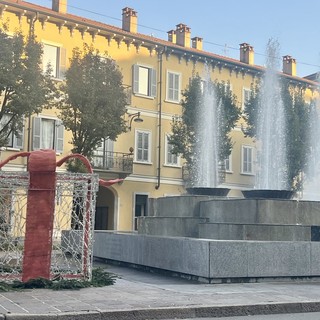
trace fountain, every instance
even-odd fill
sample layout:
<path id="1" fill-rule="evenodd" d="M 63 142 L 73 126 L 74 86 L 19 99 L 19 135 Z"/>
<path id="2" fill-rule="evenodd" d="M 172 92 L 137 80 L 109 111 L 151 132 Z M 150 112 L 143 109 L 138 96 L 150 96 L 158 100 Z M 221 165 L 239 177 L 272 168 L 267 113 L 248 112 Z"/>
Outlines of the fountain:
<path id="1" fill-rule="evenodd" d="M 320 134 L 320 115 L 319 106 L 320 102 L 319 98 L 310 104 L 310 115 L 309 122 L 310 122 L 308 135 L 310 148 L 310 152 L 304 178 L 303 191 L 302 198 L 305 200 L 310 200 L 315 201 L 319 200 L 320 196 L 320 183 L 318 178 L 320 173 L 320 148 L 319 144 Z M 320 74 L 318 71 L 317 77 L 317 81 L 320 82 Z"/>
<path id="2" fill-rule="evenodd" d="M 260 148 L 258 152 L 258 172 L 256 176 L 255 186 L 254 190 L 243 191 L 244 196 L 250 198 L 254 197 L 263 198 L 278 198 L 291 199 L 293 195 L 293 191 L 289 191 L 286 163 L 287 165 L 286 138 L 286 123 L 284 106 L 281 95 L 281 86 L 279 82 L 279 77 L 277 73 L 277 64 L 279 60 L 279 45 L 277 41 L 269 40 L 266 52 L 267 57 L 265 74 L 262 83 L 260 92 L 257 121 L 256 125 L 257 131 L 256 131 L 258 143 Z"/>
<path id="3" fill-rule="evenodd" d="M 201 195 L 224 196 L 228 195 L 229 189 L 217 187 L 222 183 L 219 156 L 221 152 L 222 133 L 221 129 L 223 116 L 223 106 L 216 93 L 216 85 L 211 81 L 210 76 L 209 67 L 207 67 L 205 73 L 205 80 L 202 84 L 201 92 L 199 92 L 199 105 L 197 106 L 195 132 L 195 150 L 194 161 L 192 171 L 194 173 L 192 181 L 192 187 L 187 188 L 187 193 L 195 195 Z"/>
<path id="4" fill-rule="evenodd" d="M 138 233 L 127 233 L 95 231 L 95 241 L 94 256 L 100 258 L 149 270 L 159 270 L 210 283 L 246 282 L 281 279 L 291 280 L 319 278 L 320 272 L 318 254 L 320 250 L 320 202 L 291 201 L 292 192 L 288 191 L 286 143 L 286 122 L 275 65 L 277 54 L 277 45 L 271 42 L 268 47 L 268 64 L 261 92 L 260 109 L 257 138 L 261 150 L 259 157 L 260 173 L 257 177 L 254 190 L 243 191 L 244 196 L 252 199 L 211 197 L 210 190 L 218 190 L 221 183 L 219 172 L 220 144 L 223 137 L 219 127 L 223 128 L 223 109 L 210 82 L 205 83 L 196 101 L 201 101 L 197 109 L 197 115 L 192 115 L 192 119 L 196 119 L 194 166 L 191 170 L 193 188 L 187 189 L 191 196 L 183 195 L 149 199 L 148 215 L 137 218 Z"/>

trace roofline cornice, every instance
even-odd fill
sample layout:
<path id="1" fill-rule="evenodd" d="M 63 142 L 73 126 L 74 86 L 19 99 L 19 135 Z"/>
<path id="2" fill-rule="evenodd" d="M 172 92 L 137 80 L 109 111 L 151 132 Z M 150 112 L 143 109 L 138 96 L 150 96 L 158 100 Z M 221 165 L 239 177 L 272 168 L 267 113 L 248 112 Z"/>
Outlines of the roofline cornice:
<path id="1" fill-rule="evenodd" d="M 222 56 L 212 53 L 192 48 L 183 47 L 168 41 L 138 33 L 131 33 L 120 28 L 92 20 L 83 18 L 75 15 L 59 13 L 53 10 L 27 2 L 18 0 L 0 0 L 0 14 L 5 10 L 18 14 L 22 14 L 27 16 L 36 17 L 42 23 L 49 21 L 56 24 L 60 28 L 63 26 L 69 27 L 70 31 L 77 29 L 81 32 L 88 32 L 94 37 L 99 34 L 105 37 L 110 42 L 113 38 L 118 42 L 118 46 L 123 40 L 128 46 L 134 44 L 138 51 L 140 46 L 146 47 L 151 51 L 156 50 L 157 54 L 176 55 L 181 59 L 183 58 L 188 61 L 208 63 L 213 67 L 222 68 L 227 68 L 233 73 L 245 75 L 250 74 L 254 77 L 261 77 L 264 73 L 266 69 L 260 66 L 247 64 L 234 59 Z M 293 83 L 298 85 L 318 88 L 318 83 L 307 79 L 289 75 L 279 72 L 279 75 L 288 79 Z"/>

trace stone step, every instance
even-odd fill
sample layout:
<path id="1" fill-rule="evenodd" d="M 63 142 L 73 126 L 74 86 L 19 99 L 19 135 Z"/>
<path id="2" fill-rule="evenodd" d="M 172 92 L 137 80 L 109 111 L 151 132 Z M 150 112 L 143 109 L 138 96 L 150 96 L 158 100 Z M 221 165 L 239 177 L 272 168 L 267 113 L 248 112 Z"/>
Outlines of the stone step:
<path id="1" fill-rule="evenodd" d="M 200 209 L 199 217 L 206 218 L 213 223 L 232 223 L 255 224 L 268 224 L 291 225 L 320 225 L 320 202 L 310 201 L 255 199 L 233 199 L 217 200 L 210 201 L 204 201 L 200 203 Z"/>
<path id="2" fill-rule="evenodd" d="M 319 241 L 319 231 L 320 227 L 312 226 L 290 225 L 259 224 L 240 224 L 218 223 L 200 223 L 198 227 L 199 233 L 199 238 L 221 240 L 245 240 L 268 241 Z"/>
<path id="3" fill-rule="evenodd" d="M 138 217 L 138 233 L 148 235 L 155 235 L 173 237 L 185 237 L 198 238 L 198 227 L 200 223 L 207 222 L 207 219 L 203 218 L 181 217 Z"/>

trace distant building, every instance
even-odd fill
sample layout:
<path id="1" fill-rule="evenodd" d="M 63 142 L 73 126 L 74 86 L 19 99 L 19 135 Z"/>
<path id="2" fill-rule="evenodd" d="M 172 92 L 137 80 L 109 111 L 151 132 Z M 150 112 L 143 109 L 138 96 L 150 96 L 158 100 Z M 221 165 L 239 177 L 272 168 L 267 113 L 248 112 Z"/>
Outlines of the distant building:
<path id="1" fill-rule="evenodd" d="M 254 64 L 254 48 L 248 43 L 240 43 L 240 56 L 238 60 L 204 51 L 202 37 L 192 37 L 190 27 L 181 23 L 168 32 L 168 39 L 164 40 L 140 33 L 138 29 L 138 13 L 133 9 L 125 7 L 122 11 L 122 28 L 109 25 L 67 13 L 67 0 L 53 0 L 51 9 L 20 0 L 0 0 L 0 22 L 8 22 L 10 33 L 20 30 L 26 35 L 32 23 L 38 40 L 43 44 L 44 51 L 43 60 L 44 67 L 50 60 L 53 70 L 53 77 L 58 81 L 62 81 L 74 47 L 82 48 L 84 43 L 91 45 L 103 52 L 107 51 L 120 67 L 128 95 L 127 113 L 136 115 L 135 119 L 126 115 L 128 123 L 140 117 L 144 122 L 131 122 L 131 130 L 121 135 L 116 142 L 106 140 L 96 153 L 93 163 L 95 171 L 104 179 L 126 177 L 124 182 L 99 191 L 96 212 L 96 228 L 113 230 L 130 231 L 136 229 L 136 217 L 147 214 L 149 198 L 161 197 L 186 193 L 182 172 L 183 160 L 170 153 L 171 147 L 167 140 L 171 130 L 171 122 L 173 117 L 181 114 L 181 93 L 187 86 L 194 73 L 204 74 L 205 65 L 209 65 L 212 80 L 230 82 L 233 92 L 237 97 L 241 109 L 250 92 L 251 84 L 263 74 L 265 69 Z M 65 131 L 54 110 L 43 110 L 42 114 L 32 115 L 25 123 L 23 140 L 18 142 L 14 138 L 1 155 L 2 159 L 21 150 L 35 150 L 41 148 L 52 148 L 56 150 L 58 157 L 68 154 L 72 146 L 68 144 L 70 133 Z M 223 186 L 231 189 L 230 196 L 241 196 L 241 189 L 252 189 L 255 172 L 256 155 L 254 141 L 243 136 L 240 123 L 232 132 L 234 146 L 230 156 L 226 163 L 226 177 Z M 317 84 L 315 77 L 300 78 L 296 76 L 296 60 L 286 55 L 283 59 L 283 70 L 282 75 L 305 90 L 306 99 L 310 99 Z M 5 170 L 26 170 L 25 160 L 17 159 L 13 165 L 6 166 Z"/>

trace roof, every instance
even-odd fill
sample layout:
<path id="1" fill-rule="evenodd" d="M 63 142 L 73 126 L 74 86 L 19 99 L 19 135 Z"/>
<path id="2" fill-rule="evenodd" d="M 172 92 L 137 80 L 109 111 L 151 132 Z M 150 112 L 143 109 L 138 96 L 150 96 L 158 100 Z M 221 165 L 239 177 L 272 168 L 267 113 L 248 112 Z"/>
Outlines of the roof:
<path id="1" fill-rule="evenodd" d="M 238 60 L 202 50 L 181 46 L 165 40 L 139 33 L 132 33 L 124 30 L 118 27 L 82 17 L 68 13 L 60 13 L 46 7 L 20 0 L 0 0 L 0 4 L 8 5 L 21 10 L 27 10 L 37 12 L 41 15 L 50 16 L 50 19 L 58 19 L 70 23 L 87 26 L 98 32 L 105 32 L 116 35 L 120 35 L 131 40 L 138 43 L 140 42 L 146 44 L 147 42 L 150 46 L 166 48 L 167 52 L 175 53 L 192 58 L 196 58 L 210 61 L 211 60 L 222 66 L 225 64 L 233 66 L 237 71 L 243 71 L 245 72 L 250 71 L 254 73 L 263 73 L 266 68 L 258 65 L 249 65 Z M 295 82 L 302 82 L 314 86 L 318 85 L 312 77 L 307 77 L 303 78 L 280 73 L 283 76 Z"/>

